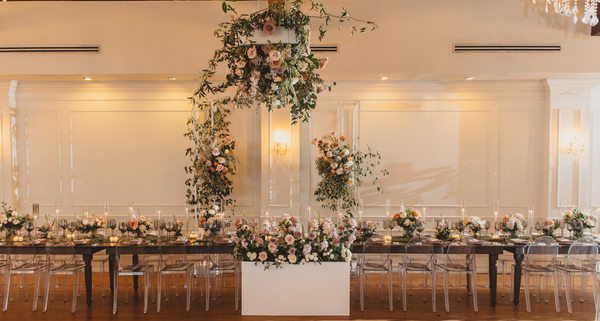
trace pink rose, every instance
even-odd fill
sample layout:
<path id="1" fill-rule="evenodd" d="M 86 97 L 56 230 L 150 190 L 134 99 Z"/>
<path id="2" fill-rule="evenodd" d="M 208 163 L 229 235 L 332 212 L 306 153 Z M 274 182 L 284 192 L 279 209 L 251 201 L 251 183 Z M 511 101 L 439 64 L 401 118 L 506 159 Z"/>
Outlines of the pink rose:
<path id="1" fill-rule="evenodd" d="M 283 220 L 287 220 L 291 218 L 291 216 L 289 214 L 285 213 L 284 214 L 283 213 L 281 217 L 282 219 Z"/>
<path id="2" fill-rule="evenodd" d="M 295 231 L 294 233 L 294 237 L 296 238 L 300 238 L 302 236 L 302 232 L 300 231 Z"/>
<path id="3" fill-rule="evenodd" d="M 212 164 L 213 163 L 209 160 L 207 161 L 206 161 L 205 165 L 207 166 L 211 166 Z"/>
<path id="4" fill-rule="evenodd" d="M 271 242 L 270 242 L 268 246 L 269 251 L 274 254 L 277 252 L 277 245 L 275 243 Z"/>
<path id="5" fill-rule="evenodd" d="M 212 152 L 213 156 L 219 156 L 220 154 L 220 153 L 219 149 L 215 147 L 216 148 L 213 148 Z"/>
<path id="6" fill-rule="evenodd" d="M 327 64 L 329 60 L 329 59 L 327 56 L 326 58 L 322 58 L 319 62 L 319 66 L 321 70 L 323 70 Z"/>
<path id="7" fill-rule="evenodd" d="M 247 52 L 248 58 L 251 59 L 255 58 L 257 54 L 257 51 L 254 45 L 253 47 L 249 48 Z"/>
<path id="8" fill-rule="evenodd" d="M 253 241 L 255 239 L 255 235 L 254 234 L 250 234 L 248 237 L 249 242 L 250 241 Z"/>
<path id="9" fill-rule="evenodd" d="M 239 77 L 243 77 L 243 69 L 236 69 L 235 72 L 235 74 Z"/>
<path id="10" fill-rule="evenodd" d="M 333 133 L 332 131 L 330 135 L 332 136 L 336 136 L 337 134 L 337 132 L 333 131 Z"/>
<path id="11" fill-rule="evenodd" d="M 271 61 L 269 64 L 270 68 L 275 69 L 279 67 L 281 67 L 282 62 L 279 60 L 275 61 Z"/>
<path id="12" fill-rule="evenodd" d="M 232 138 L 229 136 L 228 135 L 225 139 L 225 140 L 229 145 L 232 141 Z"/>
<path id="13" fill-rule="evenodd" d="M 322 140 L 318 140 L 317 144 L 318 142 L 318 145 L 323 145 L 324 143 L 324 141 Z"/>
<path id="14" fill-rule="evenodd" d="M 223 170 L 224 168 L 220 163 L 218 166 L 217 164 L 216 171 L 220 171 L 219 172 Z"/>
<path id="15" fill-rule="evenodd" d="M 281 53 L 278 51 L 274 50 L 269 52 L 269 58 L 271 62 L 279 61 L 281 57 Z"/>
<path id="16" fill-rule="evenodd" d="M 332 163 L 330 164 L 331 168 L 336 169 L 338 166 L 338 164 L 334 162 L 335 163 Z M 330 157 L 329 155 L 328 157 Z"/>
<path id="17" fill-rule="evenodd" d="M 340 136 L 339 139 L 341 141 L 345 141 L 347 138 L 344 136 Z"/>
<path id="18" fill-rule="evenodd" d="M 341 244 L 340 240 L 338 238 L 334 238 L 332 241 L 332 245 L 337 247 L 338 246 Z"/>
<path id="19" fill-rule="evenodd" d="M 310 240 L 314 240 L 315 239 L 317 235 L 316 232 L 312 231 L 309 234 L 308 232 L 308 237 Z"/>
<path id="20" fill-rule="evenodd" d="M 235 63 L 237 68 L 241 68 L 240 69 L 245 67 L 246 63 L 245 61 L 239 60 Z"/>
<path id="21" fill-rule="evenodd" d="M 332 157 L 332 155 L 333 155 L 331 151 L 328 151 L 326 155 L 328 157 Z"/>
<path id="22" fill-rule="evenodd" d="M 256 245 L 258 246 L 262 246 L 264 243 L 264 239 L 260 238 L 259 237 L 256 241 Z"/>
<path id="23" fill-rule="evenodd" d="M 289 234 L 285 236 L 285 241 L 288 245 L 292 245 L 295 241 L 294 236 L 293 236 Z"/>
<path id="24" fill-rule="evenodd" d="M 271 20 L 267 20 L 264 25 L 263 28 L 263 32 L 268 35 L 274 35 L 275 31 L 276 31 L 276 27 L 275 23 Z"/>
<path id="25" fill-rule="evenodd" d="M 291 248 L 288 250 L 288 254 L 291 255 L 295 255 L 296 250 L 295 248 Z"/>
<path id="26" fill-rule="evenodd" d="M 270 46 L 268 45 L 263 45 L 262 44 L 261 49 L 265 54 L 268 54 L 270 51 Z"/>
<path id="27" fill-rule="evenodd" d="M 351 219 L 348 221 L 351 226 L 352 228 L 353 226 L 353 228 L 357 226 L 357 223 L 355 219 Z"/>
<path id="28" fill-rule="evenodd" d="M 259 258 L 260 261 L 263 262 L 267 259 L 267 253 L 264 251 L 260 253 L 258 258 Z"/>
<path id="29" fill-rule="evenodd" d="M 282 66 L 280 66 L 274 69 L 277 74 L 283 74 L 285 70 Z"/>
<path id="30" fill-rule="evenodd" d="M 304 256 L 305 255 L 309 255 L 311 253 L 312 249 L 311 245 L 305 244 L 303 251 Z"/>
<path id="31" fill-rule="evenodd" d="M 321 241 L 321 249 L 322 251 L 326 251 L 328 247 L 328 245 L 329 245 L 327 241 L 323 241 L 322 243 Z"/>
<path id="32" fill-rule="evenodd" d="M 351 243 L 352 243 L 356 240 L 356 236 L 354 235 L 350 235 L 349 240 L 347 240 Z"/>
<path id="33" fill-rule="evenodd" d="M 243 241 L 242 240 L 241 244 L 243 248 L 247 248 L 248 244 L 247 242 Z"/>

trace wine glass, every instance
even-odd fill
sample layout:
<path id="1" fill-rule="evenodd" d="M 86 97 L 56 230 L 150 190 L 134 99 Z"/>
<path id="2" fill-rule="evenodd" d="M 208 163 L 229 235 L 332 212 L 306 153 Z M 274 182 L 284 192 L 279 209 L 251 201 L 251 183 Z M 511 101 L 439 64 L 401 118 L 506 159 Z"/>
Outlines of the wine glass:
<path id="1" fill-rule="evenodd" d="M 28 232 L 29 240 L 31 240 L 31 232 L 34 230 L 35 226 L 33 221 L 28 221 L 27 223 L 26 221 L 25 227 Z"/>
<path id="2" fill-rule="evenodd" d="M 114 230 L 116 229 L 117 225 L 117 223 L 115 219 L 109 219 L 108 223 L 108 227 L 112 230 L 112 234 L 110 235 L 114 236 Z"/>
<path id="3" fill-rule="evenodd" d="M 491 222 L 488 220 L 486 220 L 484 226 L 484 227 L 486 231 L 486 236 L 489 236 L 489 230 L 491 227 Z"/>
<path id="4" fill-rule="evenodd" d="M 456 232 L 457 230 L 458 232 L 458 222 L 455 221 L 451 223 L 451 229 Z"/>
<path id="5" fill-rule="evenodd" d="M 536 221 L 534 227 L 535 229 L 539 234 L 540 230 L 542 230 L 543 226 L 542 228 L 542 222 L 540 221 Z"/>
<path id="6" fill-rule="evenodd" d="M 59 222 L 59 226 L 63 231 L 63 236 L 64 238 L 66 234 L 65 230 L 67 229 L 68 225 L 68 221 L 65 219 L 60 219 Z"/>
<path id="7" fill-rule="evenodd" d="M 458 223 L 458 229 L 461 235 L 462 235 L 465 228 L 465 224 L 463 220 L 459 220 Z"/>
<path id="8" fill-rule="evenodd" d="M 68 223 L 68 227 L 67 228 L 71 234 L 71 239 L 74 240 L 74 236 L 73 234 L 77 229 L 77 225 L 75 221 L 72 221 Z"/>
<path id="9" fill-rule="evenodd" d="M 122 234 L 122 236 L 125 236 L 125 232 L 127 232 L 128 228 L 127 222 L 126 222 L 122 221 L 124 222 L 119 222 L 119 227 L 118 227 Z"/>
<path id="10" fill-rule="evenodd" d="M 173 222 L 171 221 L 165 221 L 164 224 L 165 224 L 164 227 L 167 232 L 167 240 L 168 240 L 170 236 L 170 232 L 172 231 L 173 227 Z"/>

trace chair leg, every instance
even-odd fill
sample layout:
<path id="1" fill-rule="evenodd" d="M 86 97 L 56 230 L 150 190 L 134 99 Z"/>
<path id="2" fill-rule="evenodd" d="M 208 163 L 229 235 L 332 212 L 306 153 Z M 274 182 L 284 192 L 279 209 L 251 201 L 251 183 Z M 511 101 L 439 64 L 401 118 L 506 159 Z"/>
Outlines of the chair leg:
<path id="1" fill-rule="evenodd" d="M 585 292 L 585 291 L 587 287 L 588 276 L 587 274 L 583 274 L 580 278 L 581 278 L 580 293 L 580 302 L 582 303 L 584 302 Z"/>
<path id="2" fill-rule="evenodd" d="M 101 260 L 101 267 L 100 265 L 101 271 L 101 283 L 102 293 L 102 297 L 105 297 L 105 263 L 107 263 L 103 260 L 102 262 Z"/>
<path id="3" fill-rule="evenodd" d="M 402 293 L 403 307 L 403 311 L 405 312 L 407 311 L 406 296 L 406 287 L 403 287 L 402 289 L 403 295 Z M 406 284 L 406 273 L 407 273 L 406 269 L 403 268 L 402 271 L 402 284 Z"/>
<path id="4" fill-rule="evenodd" d="M 33 302 L 33 306 L 32 310 L 34 313 L 37 309 L 37 305 L 39 296 L 40 280 L 41 276 L 41 271 L 37 271 L 35 274 L 34 289 L 34 291 L 33 296 L 34 294 Z"/>
<path id="5" fill-rule="evenodd" d="M 474 310 L 476 312 L 478 312 L 477 291 L 477 275 L 476 271 L 473 271 L 471 274 L 471 289 L 473 298 Z"/>
<path id="6" fill-rule="evenodd" d="M 191 267 L 189 267 L 187 271 L 187 286 L 186 291 L 187 289 L 186 298 L 186 311 L 189 312 L 190 310 L 191 299 L 192 291 L 192 276 L 193 266 Z M 236 301 L 236 307 L 237 305 L 237 299 Z M 237 311 L 237 306 L 236 309 Z"/>
<path id="7" fill-rule="evenodd" d="M 388 277 L 388 289 L 389 303 L 389 307 L 390 311 L 393 311 L 393 290 L 392 283 L 393 283 L 392 279 L 393 275 L 392 272 L 392 268 L 390 265 L 387 273 Z"/>
<path id="8" fill-rule="evenodd" d="M 46 275 L 44 293 L 45 293 L 44 297 L 43 312 L 46 312 L 48 304 L 49 294 L 51 284 L 50 279 L 51 281 L 51 276 L 49 273 Z"/>
<path id="9" fill-rule="evenodd" d="M 161 301 L 162 279 L 160 268 L 158 269 L 157 282 L 158 282 L 157 289 L 157 312 L 160 312 L 161 305 Z"/>
<path id="10" fill-rule="evenodd" d="M 437 274 L 435 270 L 435 268 L 432 272 L 432 311 L 435 312 L 436 312 L 436 300 L 437 282 Z"/>
<path id="11" fill-rule="evenodd" d="M 76 272 L 73 275 L 74 280 L 73 291 L 73 301 L 72 306 L 71 313 L 75 313 L 77 300 L 78 296 L 77 294 L 79 289 L 79 284 L 80 274 L 82 273 Z"/>
<path id="12" fill-rule="evenodd" d="M 29 278 L 28 274 L 19 274 L 23 279 L 23 283 L 20 285 L 23 287 L 25 299 L 25 302 L 28 302 L 29 296 L 28 297 Z"/>
<path id="13" fill-rule="evenodd" d="M 127 275 L 124 276 L 125 282 L 125 304 L 128 304 L 128 289 L 129 291 L 128 283 L 129 279 Z"/>
<path id="14" fill-rule="evenodd" d="M 206 299 L 205 297 L 206 303 L 206 311 L 209 311 L 209 305 L 210 299 L 209 301 L 210 293 L 210 268 L 208 263 L 205 269 L 206 273 Z"/>
<path id="15" fill-rule="evenodd" d="M 11 271 L 7 271 L 5 275 L 6 275 L 5 280 L 5 285 L 4 300 L 3 311 L 6 311 L 10 292 L 9 293 L 12 274 L 9 272 Z"/>
<path id="16" fill-rule="evenodd" d="M 457 293 L 457 298 L 458 302 L 461 302 L 461 295 L 462 279 L 462 275 L 460 274 L 455 274 L 455 280 L 458 279 L 457 284 L 458 282 Z"/>
<path id="17" fill-rule="evenodd" d="M 113 296 L 113 314 L 116 314 L 117 312 L 118 286 L 118 281 L 119 275 L 117 270 L 116 267 L 114 272 Z"/>
<path id="18" fill-rule="evenodd" d="M 571 288 L 573 287 L 572 283 L 572 277 L 569 275 L 567 275 L 565 279 L 566 279 L 565 291 L 567 303 L 568 311 L 570 313 L 572 313 L 572 295 Z"/>
<path id="19" fill-rule="evenodd" d="M 530 301 L 530 292 L 529 287 L 530 279 L 530 275 L 528 272 L 524 272 L 523 274 L 525 290 L 525 296 L 527 312 L 531 312 Z M 534 281 L 536 276 L 534 274 Z"/>
<path id="20" fill-rule="evenodd" d="M 67 303 L 67 292 L 68 282 L 67 275 L 63 275 L 63 285 L 62 283 L 63 289 L 63 302 Z"/>
<path id="21" fill-rule="evenodd" d="M 549 293 L 550 281 L 550 277 L 547 275 L 545 275 L 544 278 L 545 278 L 544 295 L 544 302 L 547 303 L 549 302 Z"/>
<path id="22" fill-rule="evenodd" d="M 426 302 L 426 289 L 428 281 L 427 278 L 427 274 L 423 274 L 423 302 Z"/>
<path id="23" fill-rule="evenodd" d="M 363 285 L 364 281 L 363 279 L 365 276 L 361 273 L 363 272 L 359 272 L 358 276 L 359 280 L 359 293 L 360 307 L 361 311 L 364 311 L 364 287 L 363 289 L 364 283 Z"/>
<path id="24" fill-rule="evenodd" d="M 559 285 L 560 276 L 559 278 L 558 273 L 558 272 L 555 271 L 553 274 L 554 280 L 554 295 L 556 310 L 557 313 L 560 313 L 560 309 L 559 294 L 561 289 Z"/>
<path id="25" fill-rule="evenodd" d="M 154 274 L 153 273 L 153 269 L 149 268 L 148 267 L 144 273 L 144 314 L 146 314 L 148 309 L 148 299 L 149 289 L 151 285 L 150 282 L 150 273 Z"/>
<path id="26" fill-rule="evenodd" d="M 444 287 L 444 292 L 445 302 L 446 312 L 448 313 L 450 312 L 449 307 L 449 298 L 448 294 L 449 282 L 449 277 L 448 273 L 444 271 L 443 275 Z"/>

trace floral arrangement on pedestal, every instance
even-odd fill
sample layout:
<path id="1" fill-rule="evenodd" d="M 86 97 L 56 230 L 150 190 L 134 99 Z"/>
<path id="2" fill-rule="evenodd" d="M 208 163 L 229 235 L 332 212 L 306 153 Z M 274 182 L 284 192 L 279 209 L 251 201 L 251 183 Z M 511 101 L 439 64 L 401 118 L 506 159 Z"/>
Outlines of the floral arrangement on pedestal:
<path id="1" fill-rule="evenodd" d="M 541 230 L 544 235 L 553 236 L 554 231 L 560 228 L 560 223 L 558 220 L 550 219 L 552 218 L 547 218 L 544 222 L 544 223 Z"/>
<path id="2" fill-rule="evenodd" d="M 222 228 L 229 227 L 232 223 L 229 217 L 229 210 L 225 212 L 219 212 L 219 205 L 213 205 L 208 208 L 200 210 L 199 215 L 199 226 L 205 230 L 209 238 L 214 238 L 219 232 Z"/>
<path id="3" fill-rule="evenodd" d="M 584 230 L 594 228 L 598 219 L 594 216 L 587 212 L 581 212 L 578 208 L 574 208 L 570 211 L 568 211 L 564 214 L 563 218 L 565 221 L 565 223 L 571 225 L 572 229 L 574 232 L 576 238 L 581 238 L 584 234 Z"/>
<path id="4" fill-rule="evenodd" d="M 26 223 L 34 220 L 29 214 L 24 214 L 19 210 L 14 210 L 4 202 L 1 203 L 2 208 L 2 212 L 0 214 L 0 231 L 6 231 L 7 238 L 14 235 L 25 226 Z"/>
<path id="5" fill-rule="evenodd" d="M 273 231 L 258 231 L 245 224 L 240 224 L 233 239 L 235 246 L 231 254 L 237 261 L 247 261 L 265 264 L 265 270 L 272 264 L 279 268 L 283 263 L 296 264 L 330 262 L 350 262 L 353 258 L 351 250 L 352 244 L 356 238 L 356 220 L 347 217 L 341 224 L 337 225 L 332 222 L 330 218 L 321 218 L 316 215 L 314 220 L 308 223 L 307 231 L 303 232 L 302 226 L 297 218 L 284 213 L 279 221 L 275 221 L 269 226 L 275 226 L 277 233 Z"/>
<path id="6" fill-rule="evenodd" d="M 105 223 L 105 218 L 99 218 L 94 215 L 91 216 L 87 218 L 83 218 L 77 217 L 76 219 L 79 223 L 77 230 L 78 232 L 83 233 L 85 234 L 90 233 L 93 235 L 95 235 L 98 229 L 105 227 L 106 221 Z"/>
<path id="7" fill-rule="evenodd" d="M 192 160 L 192 165 L 185 168 L 186 173 L 194 175 L 186 180 L 188 204 L 206 207 L 212 204 L 231 205 L 236 201 L 230 198 L 233 188 L 233 182 L 229 177 L 236 174 L 236 164 L 240 161 L 235 155 L 235 148 L 241 144 L 230 137 L 228 127 L 231 123 L 225 120 L 230 111 L 217 108 L 213 113 L 212 108 L 209 119 L 200 124 L 193 116 L 188 121 L 188 126 L 191 126 L 186 134 L 194 143 L 194 147 L 187 149 L 186 154 Z"/>
<path id="8" fill-rule="evenodd" d="M 449 227 L 448 221 L 444 219 L 442 215 L 440 215 L 440 219 L 435 219 L 435 232 L 434 236 L 438 239 L 440 240 L 444 240 L 449 239 L 451 232 L 450 228 Z"/>
<path id="9" fill-rule="evenodd" d="M 307 121 L 311 110 L 315 108 L 318 94 L 325 89 L 331 90 L 331 85 L 326 85 L 317 72 L 326 66 L 328 59 L 315 57 L 309 49 L 311 17 L 301 10 L 303 0 L 294 0 L 286 10 L 286 3 L 278 1 L 272 3 L 265 9 L 254 13 L 231 16 L 231 21 L 220 24 L 214 35 L 221 39 L 222 48 L 215 51 L 213 58 L 209 60 L 208 67 L 200 79 L 200 86 L 191 98 L 193 103 L 207 99 L 207 96 L 225 92 L 230 87 L 236 87 L 236 94 L 232 97 L 221 98 L 215 101 L 218 106 L 233 104 L 235 108 L 251 108 L 264 103 L 269 110 L 291 106 L 292 124 L 301 119 Z M 358 29 L 356 25 L 350 28 L 352 33 L 359 31 L 364 34 L 367 29 L 373 30 L 378 26 L 373 22 L 354 19 L 344 10 L 341 16 L 333 16 L 321 3 L 311 0 L 311 10 L 318 13 L 318 18 L 325 22 L 319 29 L 319 41 L 323 38 L 326 31 L 325 26 L 335 19 L 341 23 L 350 20 L 365 23 L 365 27 Z M 272 37 L 280 29 L 285 29 L 295 33 L 295 39 L 291 39 L 290 43 L 270 42 L 260 45 L 251 37 L 261 34 Z M 226 62 L 229 70 L 224 83 L 213 85 L 211 79 L 215 74 L 219 62 Z M 237 14 L 235 9 L 223 2 L 223 12 L 231 11 Z"/>
<path id="10" fill-rule="evenodd" d="M 396 224 L 404 229 L 405 235 L 411 238 L 415 235 L 415 231 L 424 224 L 420 216 L 420 212 L 410 207 L 405 207 L 401 204 L 399 212 L 395 214 L 392 220 L 396 222 Z"/>
<path id="11" fill-rule="evenodd" d="M 522 214 L 518 213 L 513 214 L 511 211 L 509 215 L 502 217 L 503 225 L 503 231 L 506 233 L 510 233 L 510 238 L 514 238 L 518 237 L 518 233 L 522 233 L 526 225 L 526 220 Z"/>
<path id="12" fill-rule="evenodd" d="M 144 216 L 138 216 L 134 210 L 130 211 L 131 218 L 128 223 L 128 232 L 134 233 L 139 238 L 146 236 L 148 232 L 154 229 L 153 220 L 152 218 L 147 218 Z"/>
<path id="13" fill-rule="evenodd" d="M 466 219 L 465 220 L 465 227 L 468 227 L 474 234 L 474 236 L 477 236 L 481 230 L 485 229 L 485 220 L 484 220 L 477 216 L 471 216 Z"/>
<path id="14" fill-rule="evenodd" d="M 53 233 L 52 232 L 54 228 L 55 219 L 50 219 L 48 215 L 46 213 L 45 218 L 45 223 L 44 223 L 36 229 L 40 234 L 41 238 L 46 238 L 50 237 Z"/>
<path id="15" fill-rule="evenodd" d="M 333 211 L 343 211 L 352 216 L 351 209 L 358 205 L 355 198 L 351 195 L 350 190 L 353 186 L 361 186 L 363 182 L 362 178 L 369 176 L 374 176 L 373 184 L 379 183 L 376 168 L 380 163 L 381 155 L 377 152 L 372 152 L 369 147 L 367 153 L 363 153 L 359 151 L 350 152 L 351 146 L 346 142 L 347 138 L 342 135 L 338 136 L 337 131 L 324 136 L 320 139 L 315 138 L 310 143 L 317 146 L 319 155 L 316 159 L 316 164 L 318 173 L 322 178 L 317 187 L 314 194 L 317 196 L 317 201 L 323 202 L 322 207 L 327 208 Z M 386 169 L 379 172 L 385 176 L 389 174 Z M 377 190 L 382 192 L 382 188 L 377 185 Z"/>

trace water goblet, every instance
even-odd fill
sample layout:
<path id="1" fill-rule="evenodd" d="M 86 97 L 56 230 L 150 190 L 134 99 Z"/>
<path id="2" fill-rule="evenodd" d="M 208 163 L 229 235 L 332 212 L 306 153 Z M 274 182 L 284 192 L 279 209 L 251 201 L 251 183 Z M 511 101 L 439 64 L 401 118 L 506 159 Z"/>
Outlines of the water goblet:
<path id="1" fill-rule="evenodd" d="M 29 240 L 31 240 L 31 232 L 34 230 L 35 226 L 33 221 L 29 221 L 25 223 L 25 228 L 28 232 Z"/>
<path id="2" fill-rule="evenodd" d="M 66 233 L 67 232 L 65 232 L 68 227 L 68 221 L 65 219 L 60 219 L 59 222 L 59 226 L 63 231 L 63 237 L 65 237 Z"/>
<path id="3" fill-rule="evenodd" d="M 109 219 L 108 223 L 108 227 L 112 230 L 112 234 L 110 235 L 114 236 L 114 230 L 116 229 L 117 225 L 117 223 L 115 219 Z"/>
<path id="4" fill-rule="evenodd" d="M 119 222 L 119 227 L 118 227 L 122 234 L 122 236 L 125 236 L 126 231 L 127 233 L 128 227 L 127 222 L 126 222 L 122 221 L 124 222 Z"/>
<path id="5" fill-rule="evenodd" d="M 72 221 L 68 223 L 68 229 L 70 233 L 71 231 L 71 237 L 72 241 L 74 239 L 74 235 L 73 234 L 77 229 L 77 225 L 75 221 Z"/>
<path id="6" fill-rule="evenodd" d="M 486 236 L 489 236 L 489 232 L 488 232 L 491 227 L 491 222 L 488 220 L 486 220 L 484 224 L 484 227 L 486 231 Z"/>
<path id="7" fill-rule="evenodd" d="M 165 226 L 165 230 L 167 231 L 167 240 L 168 240 L 170 236 L 170 232 L 172 231 L 173 227 L 173 222 L 171 221 L 166 221 L 164 222 Z"/>

